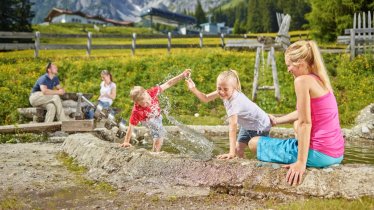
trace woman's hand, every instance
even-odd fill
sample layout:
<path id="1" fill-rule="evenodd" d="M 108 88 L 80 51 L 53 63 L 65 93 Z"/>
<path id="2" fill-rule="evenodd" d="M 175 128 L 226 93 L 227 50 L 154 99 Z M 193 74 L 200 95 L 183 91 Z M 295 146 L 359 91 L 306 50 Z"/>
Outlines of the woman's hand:
<path id="1" fill-rule="evenodd" d="M 272 125 L 272 126 L 276 126 L 277 124 L 277 120 L 275 119 L 278 119 L 274 116 L 270 114 L 268 114 L 270 121 Z"/>
<path id="2" fill-rule="evenodd" d="M 236 155 L 235 154 L 227 153 L 229 154 L 225 154 L 219 155 L 218 154 L 217 159 L 232 159 L 236 157 Z"/>
<path id="3" fill-rule="evenodd" d="M 289 168 L 289 169 L 286 176 L 286 182 L 291 185 L 294 186 L 302 183 L 302 177 L 305 172 L 306 168 L 306 164 L 305 164 L 298 161 L 295 163 L 283 166 L 285 168 Z"/>
<path id="4" fill-rule="evenodd" d="M 186 80 L 187 85 L 189 89 L 190 90 L 196 87 L 195 83 L 193 82 L 191 78 L 190 78 Z"/>

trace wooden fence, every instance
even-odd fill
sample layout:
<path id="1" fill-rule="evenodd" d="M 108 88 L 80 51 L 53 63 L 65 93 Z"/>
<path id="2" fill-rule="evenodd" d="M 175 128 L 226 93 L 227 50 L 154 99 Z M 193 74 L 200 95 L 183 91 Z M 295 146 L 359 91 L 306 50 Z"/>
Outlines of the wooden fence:
<path id="1" fill-rule="evenodd" d="M 350 54 L 352 60 L 358 53 L 374 53 L 374 12 L 368 11 L 370 12 L 355 13 L 353 17 L 353 28 L 349 29 L 345 29 L 344 32 L 345 36 L 338 36 L 338 43 L 349 44 Z"/>
<path id="2" fill-rule="evenodd" d="M 39 32 L 0 32 L 0 40 L 10 40 L 18 39 L 32 40 L 34 43 L 0 43 L 0 50 L 17 50 L 34 49 L 34 57 L 39 57 L 39 51 L 42 50 L 67 49 L 76 49 L 85 50 L 87 55 L 91 55 L 92 50 L 97 49 L 126 49 L 131 50 L 132 55 L 135 55 L 136 49 L 166 49 L 170 53 L 172 48 L 192 48 L 215 47 L 225 48 L 225 38 L 244 39 L 254 39 L 258 37 L 254 35 L 227 35 L 223 34 L 211 35 L 203 35 L 202 33 L 194 35 L 172 35 L 170 32 L 166 35 L 139 35 L 134 33 L 131 35 L 109 35 L 93 34 L 90 32 L 86 34 L 42 34 Z M 40 41 L 45 38 L 87 38 L 87 44 L 52 44 L 40 42 Z M 105 44 L 95 45 L 91 42 L 96 38 L 111 38 L 131 40 L 131 43 L 127 44 Z M 137 40 L 144 40 L 146 39 L 167 39 L 167 44 L 137 44 Z M 173 44 L 172 39 L 185 39 L 187 38 L 196 38 L 196 44 Z M 215 38 L 219 39 L 218 44 L 204 44 L 204 38 Z M 295 35 L 296 38 L 302 35 Z"/>
<path id="3" fill-rule="evenodd" d="M 177 35 L 173 36 L 170 32 L 166 35 L 138 35 L 134 33 L 131 35 L 99 35 L 88 32 L 87 35 L 77 34 L 42 34 L 39 32 L 0 32 L 0 39 L 4 40 L 9 39 L 26 39 L 33 40 L 35 43 L 0 43 L 0 50 L 17 50 L 34 49 L 34 56 L 38 58 L 40 50 L 63 49 L 82 49 L 86 50 L 86 54 L 90 57 L 92 49 L 130 49 L 132 54 L 135 54 L 136 49 L 158 49 L 162 48 L 167 49 L 170 54 L 172 46 L 174 48 L 192 48 L 215 47 L 224 47 L 225 43 L 225 34 L 213 35 L 204 35 L 201 33 L 197 35 Z M 87 38 L 87 45 L 79 44 L 51 44 L 41 43 L 41 38 Z M 131 39 L 131 44 L 109 44 L 93 45 L 92 40 L 96 38 L 109 38 Z M 167 39 L 167 44 L 137 44 L 136 41 L 140 39 Z M 196 44 L 172 44 L 172 38 L 180 39 L 189 38 L 196 38 Z M 204 44 L 203 38 L 215 38 L 220 39 L 220 44 Z M 230 35 L 229 38 L 247 38 L 247 36 L 234 35 Z"/>

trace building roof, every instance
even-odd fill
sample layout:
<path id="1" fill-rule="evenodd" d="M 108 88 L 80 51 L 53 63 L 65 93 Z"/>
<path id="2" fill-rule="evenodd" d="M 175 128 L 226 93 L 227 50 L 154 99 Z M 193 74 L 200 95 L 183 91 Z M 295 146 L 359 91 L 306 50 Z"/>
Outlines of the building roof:
<path id="1" fill-rule="evenodd" d="M 133 22 L 127 21 L 119 21 L 107 18 L 105 18 L 99 15 L 93 16 L 88 15 L 80 11 L 73 11 L 55 8 L 53 8 L 48 14 L 46 18 L 44 20 L 48 22 L 51 22 L 53 18 L 64 14 L 71 15 L 75 15 L 83 17 L 89 19 L 98 20 L 113 24 L 114 25 L 124 26 L 128 26 L 133 25 Z"/>
<path id="2" fill-rule="evenodd" d="M 181 14 L 175 13 L 165 10 L 154 8 L 150 8 L 143 10 L 140 14 L 141 17 L 148 19 L 152 16 L 152 21 L 161 23 L 166 24 L 172 25 L 189 24 L 196 24 L 196 18 L 189 16 Z"/>

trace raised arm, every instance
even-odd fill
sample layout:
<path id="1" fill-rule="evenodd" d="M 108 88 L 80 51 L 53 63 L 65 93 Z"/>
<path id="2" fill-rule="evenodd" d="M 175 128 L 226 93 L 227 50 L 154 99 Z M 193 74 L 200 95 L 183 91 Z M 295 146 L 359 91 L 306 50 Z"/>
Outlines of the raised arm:
<path id="1" fill-rule="evenodd" d="M 189 80 L 186 80 L 189 90 L 201 101 L 205 103 L 209 102 L 218 98 L 219 96 L 218 92 L 216 91 L 212 92 L 208 94 L 203 93 L 198 90 L 195 85 L 191 78 L 187 79 Z"/>
<path id="2" fill-rule="evenodd" d="M 187 69 L 185 71 L 178 75 L 172 78 L 166 82 L 161 85 L 160 84 L 161 91 L 165 91 L 167 89 L 171 87 L 181 80 L 189 76 L 190 75 L 190 71 L 191 70 Z"/>

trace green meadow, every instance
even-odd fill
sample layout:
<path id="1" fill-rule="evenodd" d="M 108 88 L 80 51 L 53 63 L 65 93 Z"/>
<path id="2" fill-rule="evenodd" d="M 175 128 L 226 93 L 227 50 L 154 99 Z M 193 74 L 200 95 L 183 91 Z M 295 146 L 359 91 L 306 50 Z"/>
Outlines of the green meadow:
<path id="1" fill-rule="evenodd" d="M 216 78 L 220 72 L 229 69 L 236 69 L 239 73 L 243 92 L 251 99 L 255 57 L 255 52 L 247 52 L 228 51 L 218 48 L 188 49 L 172 49 L 170 54 L 164 49 L 137 49 L 135 56 L 131 56 L 131 51 L 127 49 L 117 50 L 93 50 L 90 57 L 86 56 L 84 50 L 40 50 L 40 58 L 34 58 L 32 50 L 5 52 L 0 52 L 0 90 L 2 96 L 0 100 L 0 125 L 20 123 L 17 108 L 30 106 L 28 98 L 31 89 L 37 78 L 45 72 L 44 67 L 49 60 L 55 62 L 59 68 L 59 77 L 67 92 L 82 92 L 94 94 L 93 101 L 97 99 L 99 93 L 100 71 L 104 69 L 111 71 L 117 86 L 117 97 L 113 106 L 118 107 L 122 109 L 121 117 L 128 118 L 133 104 L 129 98 L 129 91 L 135 85 L 140 85 L 148 88 L 161 83 L 178 74 L 187 68 L 192 69 L 192 77 L 199 89 L 204 92 L 214 91 Z M 338 102 L 341 122 L 344 127 L 353 126 L 355 118 L 360 110 L 374 101 L 374 60 L 372 56 L 368 55 L 359 56 L 351 62 L 348 54 L 324 54 L 325 63 L 328 69 Z M 225 112 L 222 101 L 218 100 L 207 104 L 202 103 L 189 92 L 183 81 L 167 90 L 164 95 L 170 103 L 170 114 L 186 124 L 204 124 L 208 125 L 223 124 Z M 287 73 L 283 53 L 277 51 L 276 58 L 281 94 L 281 98 L 279 102 L 275 100 L 273 91 L 260 91 L 256 103 L 268 113 L 283 114 L 294 110 L 296 100 L 293 88 L 293 77 Z M 260 85 L 272 85 L 271 69 L 264 66 L 260 73 Z M 200 117 L 194 117 L 194 113 L 199 113 Z"/>

